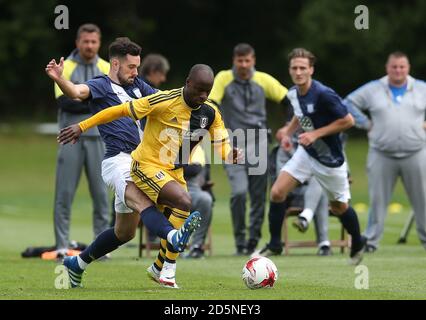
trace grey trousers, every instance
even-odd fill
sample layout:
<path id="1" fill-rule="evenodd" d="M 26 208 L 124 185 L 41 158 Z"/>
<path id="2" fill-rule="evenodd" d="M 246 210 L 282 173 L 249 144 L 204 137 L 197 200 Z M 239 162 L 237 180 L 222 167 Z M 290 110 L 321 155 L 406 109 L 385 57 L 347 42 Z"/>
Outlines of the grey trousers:
<path id="1" fill-rule="evenodd" d="M 291 192 L 299 199 L 303 196 L 303 208 L 310 208 L 314 213 L 314 219 L 317 242 L 319 244 L 329 241 L 328 232 L 329 213 L 328 206 L 329 202 L 326 194 L 321 186 L 315 177 L 311 177 L 307 185 L 301 185 Z M 280 170 L 291 157 L 291 155 L 287 153 L 280 147 L 277 152 L 276 161 L 276 176 L 280 175 Z"/>
<path id="2" fill-rule="evenodd" d="M 367 163 L 367 169 L 369 185 L 370 207 L 367 228 L 365 232 L 369 244 L 377 247 L 384 231 L 384 224 L 388 206 L 398 177 L 401 177 L 403 185 L 408 197 L 414 213 L 416 221 L 417 233 L 422 244 L 426 249 L 426 147 L 407 158 L 393 158 L 377 150 L 370 148 Z"/>
<path id="3" fill-rule="evenodd" d="M 315 178 L 316 177 L 312 177 L 306 187 L 304 194 L 304 208 L 310 208 L 314 213 L 314 219 L 317 242 L 319 244 L 329 241 L 328 234 L 328 226 L 329 212 L 328 207 L 329 203 L 328 198 L 321 186 Z"/>
<path id="4" fill-rule="evenodd" d="M 246 210 L 246 196 L 248 192 L 250 196 L 250 204 L 249 241 L 258 242 L 261 236 L 261 230 L 264 219 L 265 209 L 265 204 L 267 189 L 267 173 L 260 175 L 248 175 L 248 167 L 244 165 L 225 165 L 226 170 L 231 187 L 231 197 L 230 204 L 235 242 L 237 247 L 246 247 L 246 224 L 245 220 Z"/>
<path id="5" fill-rule="evenodd" d="M 80 137 L 79 141 L 75 144 L 60 145 L 58 150 L 54 207 L 54 228 L 56 245 L 57 249 L 64 249 L 69 247 L 69 237 L 71 210 L 72 203 L 80 178 L 83 168 L 84 168 L 88 181 L 89 188 L 93 204 L 93 229 L 95 237 L 109 227 L 109 215 L 110 209 L 107 188 L 101 176 L 101 163 L 103 159 L 104 151 L 104 145 L 100 137 Z"/>
<path id="6" fill-rule="evenodd" d="M 212 218 L 212 214 L 213 200 L 211 195 L 206 191 L 202 190 L 198 184 L 194 183 L 188 182 L 188 191 L 192 199 L 191 212 L 195 211 L 199 211 L 201 214 L 201 218 L 200 227 L 193 233 L 191 241 L 191 248 L 196 247 L 200 247 L 204 244 L 208 229 L 211 223 Z"/>

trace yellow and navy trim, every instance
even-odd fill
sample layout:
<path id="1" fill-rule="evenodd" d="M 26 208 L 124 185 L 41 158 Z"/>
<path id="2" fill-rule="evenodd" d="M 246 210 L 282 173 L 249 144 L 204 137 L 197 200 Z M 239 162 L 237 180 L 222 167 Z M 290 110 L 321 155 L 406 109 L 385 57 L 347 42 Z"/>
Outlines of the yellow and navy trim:
<path id="1" fill-rule="evenodd" d="M 140 170 L 137 162 L 136 161 L 132 161 L 132 172 L 144 183 L 145 183 L 153 190 L 157 193 L 159 194 L 161 190 L 161 188 L 155 181 L 148 177 Z"/>
<path id="2" fill-rule="evenodd" d="M 214 105 L 215 106 L 219 109 L 220 106 L 219 105 L 217 102 L 211 99 L 207 99 L 206 102 L 207 102 Z"/>
<path id="3" fill-rule="evenodd" d="M 129 109 L 131 113 L 131 117 L 135 120 L 139 120 L 138 119 L 137 115 L 134 109 L 133 101 L 129 101 Z"/>
<path id="4" fill-rule="evenodd" d="M 225 138 L 224 138 L 220 140 L 215 140 L 211 141 L 211 143 L 216 144 L 220 143 L 221 144 L 226 142 L 229 141 L 229 137 Z"/>
<path id="5" fill-rule="evenodd" d="M 176 251 L 171 243 L 167 242 L 167 250 L 172 253 L 178 253 L 178 251 Z M 168 258 L 167 255 L 166 255 L 164 259 L 166 262 L 171 263 L 176 263 L 176 258 L 172 259 Z"/>
<path id="6" fill-rule="evenodd" d="M 160 250 L 157 256 L 157 258 L 162 264 L 164 263 L 164 259 L 166 254 L 166 248 L 164 248 L 160 240 Z"/>
<path id="7" fill-rule="evenodd" d="M 174 89 L 167 93 L 160 93 L 148 99 L 149 104 L 152 106 L 159 103 L 175 98 L 181 95 L 181 89 Z"/>
<path id="8" fill-rule="evenodd" d="M 185 215 L 175 210 L 171 209 L 171 214 L 176 217 L 182 219 L 186 220 L 188 217 L 188 215 Z"/>

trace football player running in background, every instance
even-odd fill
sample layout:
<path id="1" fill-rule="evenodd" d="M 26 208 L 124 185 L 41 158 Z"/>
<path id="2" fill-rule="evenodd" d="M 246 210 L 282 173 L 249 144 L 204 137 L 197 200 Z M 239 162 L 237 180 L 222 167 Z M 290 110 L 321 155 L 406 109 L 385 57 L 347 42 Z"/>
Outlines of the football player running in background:
<path id="1" fill-rule="evenodd" d="M 289 192 L 305 181 L 314 176 L 326 192 L 330 202 L 330 209 L 340 220 L 344 227 L 352 237 L 352 242 L 349 263 L 355 265 L 361 262 L 366 239 L 361 236 L 359 223 L 357 215 L 353 208 L 348 204 L 350 197 L 349 183 L 347 177 L 347 166 L 344 156 L 340 133 L 354 125 L 354 121 L 341 99 L 332 89 L 313 79 L 315 56 L 304 48 L 298 48 L 291 51 L 289 55 L 289 72 L 295 85 L 289 91 L 287 96 L 294 110 L 294 115 L 289 125 L 282 130 L 282 140 L 290 140 L 294 131 L 300 126 L 305 131 L 298 136 L 299 145 L 293 157 L 285 164 L 271 190 L 271 211 L 275 206 L 279 209 L 279 203 L 285 200 Z"/>

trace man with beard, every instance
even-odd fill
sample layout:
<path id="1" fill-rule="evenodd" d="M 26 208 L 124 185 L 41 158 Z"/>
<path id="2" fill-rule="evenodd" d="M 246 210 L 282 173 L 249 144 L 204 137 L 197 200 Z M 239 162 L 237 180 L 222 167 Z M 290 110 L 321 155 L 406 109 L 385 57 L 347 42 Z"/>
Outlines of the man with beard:
<path id="1" fill-rule="evenodd" d="M 168 241 L 175 251 L 181 252 L 189 239 L 190 230 L 196 223 L 189 224 L 195 216 L 190 216 L 177 232 L 162 213 L 158 211 L 146 195 L 135 186 L 130 175 L 131 159 L 130 153 L 140 144 L 142 133 L 138 121 L 134 121 L 129 118 L 122 118 L 108 124 L 100 125 L 98 129 L 106 146 L 106 151 L 102 165 L 102 177 L 105 183 L 115 191 L 115 199 L 116 221 L 114 228 L 107 229 L 98 236 L 92 244 L 77 257 L 67 257 L 64 262 L 69 272 L 71 287 L 80 287 L 84 268 L 93 261 L 114 250 L 121 245 L 133 239 L 140 219 L 151 232 Z M 109 55 L 111 67 L 108 75 L 101 75 L 82 84 L 74 84 L 63 76 L 64 61 L 62 57 L 58 65 L 53 58 L 46 67 L 47 75 L 52 78 L 65 95 L 72 99 L 78 99 L 84 101 L 89 101 L 90 111 L 94 114 L 111 106 L 131 101 L 135 99 L 153 94 L 157 91 L 137 77 L 140 60 L 141 47 L 124 37 L 115 40 L 109 47 Z M 67 146 L 75 152 L 75 144 Z"/>

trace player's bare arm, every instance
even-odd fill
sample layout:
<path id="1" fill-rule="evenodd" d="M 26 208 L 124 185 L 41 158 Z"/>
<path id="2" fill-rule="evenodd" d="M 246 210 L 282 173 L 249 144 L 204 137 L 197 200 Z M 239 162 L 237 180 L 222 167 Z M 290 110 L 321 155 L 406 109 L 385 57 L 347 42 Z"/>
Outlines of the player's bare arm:
<path id="1" fill-rule="evenodd" d="M 61 57 L 58 65 L 55 59 L 52 59 L 47 65 L 45 70 L 47 74 L 59 87 L 65 95 L 72 99 L 84 100 L 88 98 L 90 94 L 90 88 L 85 84 L 75 84 L 68 80 L 64 79 L 62 75 L 64 67 L 64 59 L 65 58 Z"/>
<path id="2" fill-rule="evenodd" d="M 328 125 L 309 132 L 305 132 L 299 135 L 298 140 L 299 138 L 299 143 L 305 146 L 311 145 L 313 143 L 318 139 L 326 136 L 344 131 L 354 126 L 355 122 L 353 118 L 349 113 L 346 116 L 333 122 Z"/>

